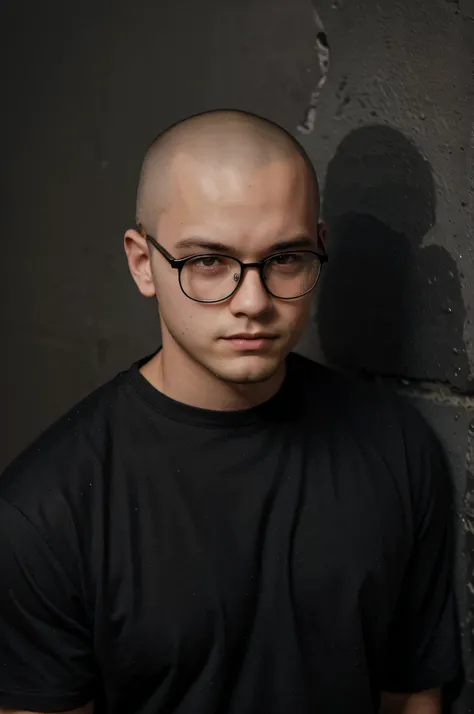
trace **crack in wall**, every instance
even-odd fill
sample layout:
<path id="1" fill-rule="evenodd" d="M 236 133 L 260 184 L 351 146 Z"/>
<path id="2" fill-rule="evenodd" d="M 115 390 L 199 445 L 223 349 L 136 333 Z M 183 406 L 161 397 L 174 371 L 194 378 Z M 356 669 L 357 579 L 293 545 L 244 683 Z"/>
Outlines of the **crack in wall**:
<path id="1" fill-rule="evenodd" d="M 316 88 L 311 93 L 310 100 L 305 112 L 305 117 L 302 123 L 298 125 L 297 130 L 301 133 L 307 135 L 314 131 L 317 113 L 317 108 L 322 90 L 327 81 L 330 65 L 330 49 L 328 39 L 324 25 L 313 0 L 312 5 L 312 17 L 317 30 L 315 45 L 321 76 Z"/>

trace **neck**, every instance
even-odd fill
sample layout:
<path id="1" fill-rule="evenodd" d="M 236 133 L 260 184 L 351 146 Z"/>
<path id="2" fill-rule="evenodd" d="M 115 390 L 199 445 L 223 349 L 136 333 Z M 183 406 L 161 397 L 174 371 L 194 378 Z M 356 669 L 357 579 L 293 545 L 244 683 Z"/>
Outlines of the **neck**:
<path id="1" fill-rule="evenodd" d="M 251 384 L 240 384 L 225 382 L 199 364 L 190 359 L 187 355 L 171 353 L 165 346 L 147 363 L 140 370 L 142 374 L 154 387 L 167 396 L 178 402 L 199 408 L 218 411 L 233 411 L 251 408 L 265 402 L 277 393 L 283 382 L 285 375 L 285 367 L 284 362 L 277 373 L 264 382 Z"/>

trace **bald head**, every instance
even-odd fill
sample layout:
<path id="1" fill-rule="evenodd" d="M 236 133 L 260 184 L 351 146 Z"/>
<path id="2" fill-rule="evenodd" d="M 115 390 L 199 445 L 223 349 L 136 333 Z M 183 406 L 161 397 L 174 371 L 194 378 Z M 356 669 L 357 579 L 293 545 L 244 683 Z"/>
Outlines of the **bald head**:
<path id="1" fill-rule="evenodd" d="M 175 124 L 157 137 L 148 149 L 142 166 L 137 195 L 136 216 L 137 224 L 143 225 L 147 231 L 153 233 L 160 215 L 170 201 L 171 179 L 173 172 L 179 170 L 180 159 L 187 158 L 204 167 L 212 165 L 224 168 L 229 166 L 236 170 L 248 172 L 277 161 L 284 161 L 299 155 L 305 164 L 309 179 L 314 189 L 315 204 L 319 207 L 319 195 L 316 175 L 310 160 L 303 148 L 288 132 L 268 120 L 244 112 L 219 110 L 197 115 Z"/>

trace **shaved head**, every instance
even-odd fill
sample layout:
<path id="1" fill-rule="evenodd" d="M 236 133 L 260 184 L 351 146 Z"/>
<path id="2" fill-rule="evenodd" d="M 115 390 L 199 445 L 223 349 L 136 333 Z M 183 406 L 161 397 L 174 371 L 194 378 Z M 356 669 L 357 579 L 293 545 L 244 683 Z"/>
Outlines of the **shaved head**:
<path id="1" fill-rule="evenodd" d="M 137 194 L 136 221 L 151 233 L 155 231 L 160 214 L 169 205 L 172 175 L 181 158 L 185 157 L 203 165 L 214 165 L 223 169 L 227 166 L 247 172 L 277 161 L 284 161 L 298 154 L 306 166 L 314 191 L 315 202 L 319 214 L 319 193 L 317 179 L 312 163 L 301 145 L 290 134 L 273 122 L 255 115 L 233 110 L 219 110 L 196 115 L 175 124 L 162 133 L 152 142 L 143 161 Z"/>
<path id="2" fill-rule="evenodd" d="M 284 376 L 286 355 L 297 344 L 309 317 L 313 291 L 321 269 L 325 227 L 319 220 L 319 195 L 315 171 L 305 151 L 289 133 L 271 121 L 241 111 L 219 110 L 193 116 L 170 127 L 153 141 L 145 156 L 139 181 L 136 216 L 137 228 L 127 230 L 124 239 L 130 270 L 143 296 L 157 298 L 162 348 L 145 368 L 150 381 L 175 400 L 208 408 L 240 408 L 263 401 L 276 391 Z M 278 277 L 280 287 L 295 286 L 296 296 L 279 298 L 266 287 L 271 276 Z M 232 335 L 264 335 L 261 345 L 234 344 Z M 223 283 L 232 289 L 226 297 L 220 293 Z M 211 288 L 220 291 L 216 299 L 212 299 Z"/>

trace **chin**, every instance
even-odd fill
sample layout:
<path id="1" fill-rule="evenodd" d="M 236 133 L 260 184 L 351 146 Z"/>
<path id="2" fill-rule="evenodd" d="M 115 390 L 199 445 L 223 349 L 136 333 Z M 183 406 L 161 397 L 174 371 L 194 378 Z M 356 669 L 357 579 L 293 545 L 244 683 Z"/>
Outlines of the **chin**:
<path id="1" fill-rule="evenodd" d="M 244 385 L 247 384 L 256 384 L 268 381 L 278 372 L 281 367 L 283 360 L 276 358 L 265 358 L 254 356 L 242 356 L 236 359 L 230 359 L 228 364 L 218 363 L 212 371 L 217 377 L 225 382 Z"/>

